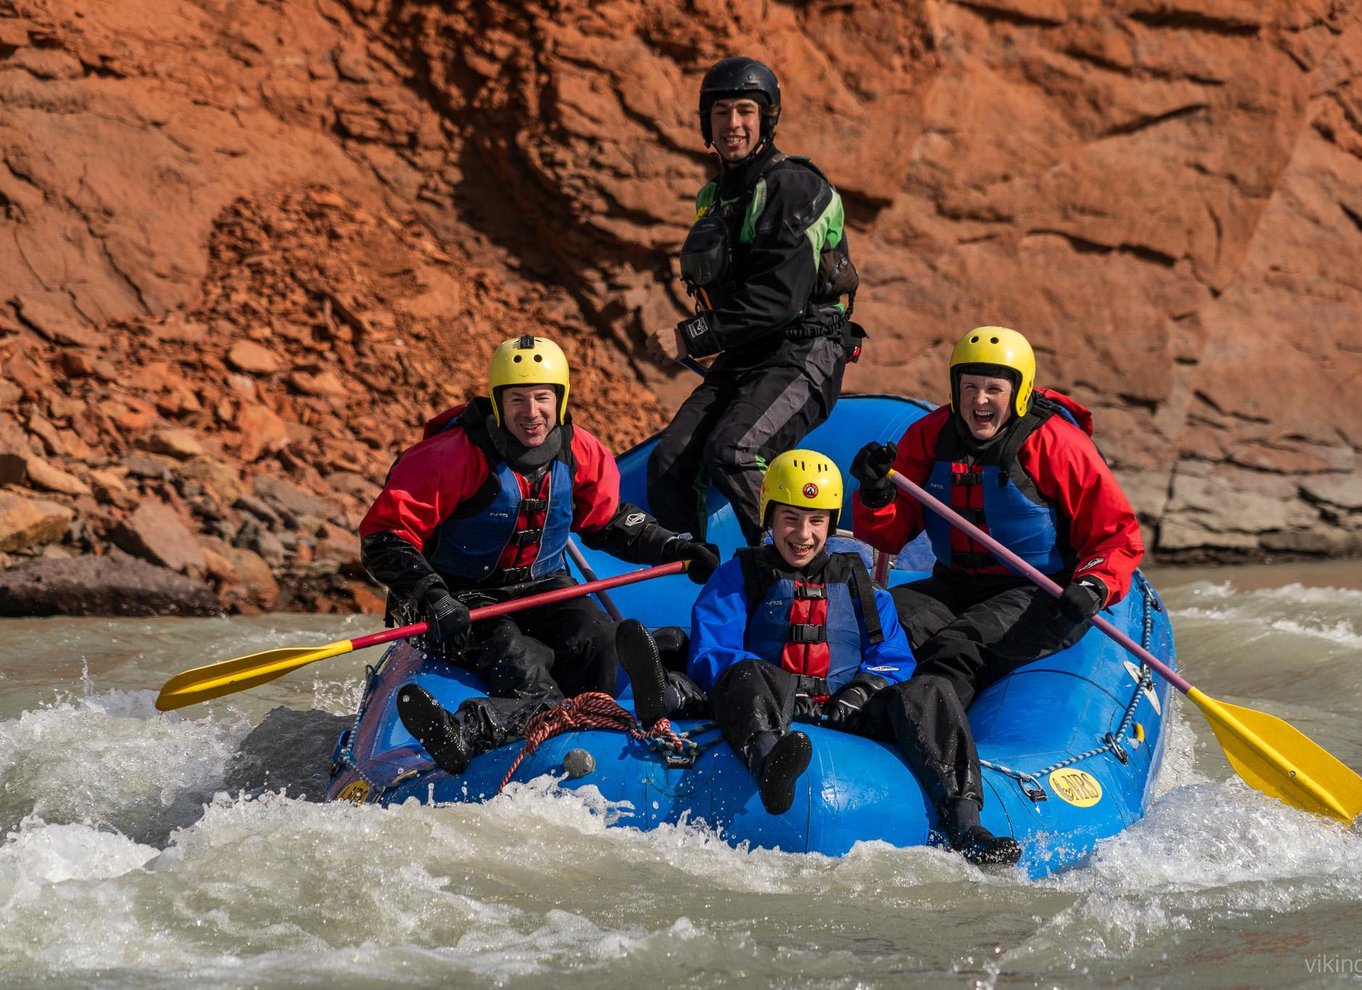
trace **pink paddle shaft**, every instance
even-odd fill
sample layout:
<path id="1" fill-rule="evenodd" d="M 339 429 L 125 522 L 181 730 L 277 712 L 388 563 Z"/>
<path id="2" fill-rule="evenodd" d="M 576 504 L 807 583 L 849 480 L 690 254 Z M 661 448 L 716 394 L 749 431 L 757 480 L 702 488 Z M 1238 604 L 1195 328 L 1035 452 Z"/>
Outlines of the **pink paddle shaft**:
<path id="1" fill-rule="evenodd" d="M 685 571 L 686 561 L 676 561 L 645 569 L 560 589 L 556 589 L 471 610 L 470 617 L 473 621 L 510 613 L 537 606 L 583 596 L 621 586 Z M 424 621 L 359 637 L 351 640 L 352 649 L 357 650 L 419 635 L 428 631 L 429 624 Z"/>

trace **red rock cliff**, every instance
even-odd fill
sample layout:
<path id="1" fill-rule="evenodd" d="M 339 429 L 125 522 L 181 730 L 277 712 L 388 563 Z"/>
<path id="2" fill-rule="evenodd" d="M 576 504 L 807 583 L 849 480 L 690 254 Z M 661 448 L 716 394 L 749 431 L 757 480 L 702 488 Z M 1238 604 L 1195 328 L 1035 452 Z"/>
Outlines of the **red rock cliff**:
<path id="1" fill-rule="evenodd" d="M 639 346 L 647 330 L 676 320 L 686 306 L 671 259 L 709 165 L 695 128 L 694 90 L 706 66 L 735 50 L 767 58 L 784 80 L 783 149 L 813 155 L 843 192 L 863 282 L 856 313 L 873 337 L 847 387 L 940 397 L 949 345 L 969 326 L 997 322 L 1022 328 L 1039 348 L 1042 383 L 1071 391 L 1095 409 L 1101 441 L 1144 517 L 1149 544 L 1165 555 L 1344 554 L 1362 549 L 1362 344 L 1362 18 L 1350 0 L 985 0 L 981 2 L 449 2 L 355 0 L 102 4 L 73 0 L 0 0 L 0 485 L 0 551 L 21 558 L 122 550 L 212 583 L 232 607 L 373 605 L 355 570 L 354 526 L 393 457 L 430 413 L 478 388 L 489 349 L 504 336 L 537 330 L 561 338 L 574 358 L 577 415 L 619 449 L 657 429 L 689 383 L 646 361 Z"/>

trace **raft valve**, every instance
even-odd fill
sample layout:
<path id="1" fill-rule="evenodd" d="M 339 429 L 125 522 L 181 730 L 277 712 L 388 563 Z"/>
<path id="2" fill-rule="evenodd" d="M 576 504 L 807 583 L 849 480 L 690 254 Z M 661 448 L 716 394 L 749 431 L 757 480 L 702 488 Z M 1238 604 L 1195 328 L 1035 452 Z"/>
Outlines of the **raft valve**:
<path id="1" fill-rule="evenodd" d="M 580 748 L 575 748 L 568 751 L 564 756 L 563 765 L 568 777 L 575 779 L 591 774 L 596 769 L 596 763 L 592 754 L 587 750 Z"/>

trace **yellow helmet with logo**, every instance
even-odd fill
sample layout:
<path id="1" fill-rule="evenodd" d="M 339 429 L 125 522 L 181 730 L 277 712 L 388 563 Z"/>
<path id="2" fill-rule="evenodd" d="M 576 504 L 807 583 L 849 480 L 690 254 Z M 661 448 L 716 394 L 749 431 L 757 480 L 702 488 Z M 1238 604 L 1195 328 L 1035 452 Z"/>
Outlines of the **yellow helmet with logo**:
<path id="1" fill-rule="evenodd" d="M 831 513 L 830 530 L 835 530 L 843 501 L 843 482 L 840 470 L 830 458 L 813 450 L 797 449 L 782 453 L 770 462 L 762 483 L 760 495 L 760 512 L 763 524 L 769 523 L 768 512 L 776 504 L 790 505 L 796 508 L 825 510 Z"/>
<path id="2" fill-rule="evenodd" d="M 1013 413 L 1020 418 L 1029 408 L 1033 391 L 1036 365 L 1033 349 L 1024 336 L 1017 331 L 1002 326 L 986 326 L 973 329 L 957 343 L 951 356 L 949 376 L 951 410 L 958 411 L 959 378 L 963 374 L 978 374 L 993 377 L 1007 377 L 1013 381 Z"/>
<path id="3" fill-rule="evenodd" d="M 558 394 L 558 424 L 564 424 L 569 391 L 569 367 L 565 354 L 555 342 L 543 337 L 527 335 L 503 341 L 494 351 L 489 366 L 488 381 L 496 423 L 502 426 L 503 419 L 501 407 L 500 390 L 507 387 L 540 385 L 554 387 Z"/>

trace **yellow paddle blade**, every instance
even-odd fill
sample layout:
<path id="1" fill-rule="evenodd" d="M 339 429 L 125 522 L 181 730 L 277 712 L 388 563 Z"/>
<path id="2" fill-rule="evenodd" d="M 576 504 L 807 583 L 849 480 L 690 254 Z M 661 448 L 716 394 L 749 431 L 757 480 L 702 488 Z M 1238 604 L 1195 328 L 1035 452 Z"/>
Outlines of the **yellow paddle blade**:
<path id="1" fill-rule="evenodd" d="M 1350 824 L 1362 811 L 1362 777 L 1290 724 L 1271 714 L 1211 699 L 1194 687 L 1186 693 L 1205 714 L 1231 765 L 1250 786 L 1291 806 Z"/>
<path id="2" fill-rule="evenodd" d="M 354 647 L 350 639 L 316 647 L 280 648 L 207 665 L 177 674 L 164 684 L 156 701 L 157 710 L 169 711 L 247 689 L 277 678 L 309 663 L 330 658 L 351 651 Z"/>

